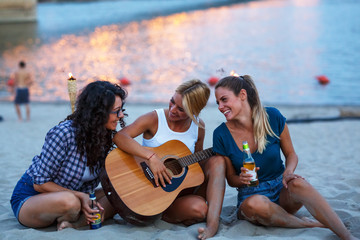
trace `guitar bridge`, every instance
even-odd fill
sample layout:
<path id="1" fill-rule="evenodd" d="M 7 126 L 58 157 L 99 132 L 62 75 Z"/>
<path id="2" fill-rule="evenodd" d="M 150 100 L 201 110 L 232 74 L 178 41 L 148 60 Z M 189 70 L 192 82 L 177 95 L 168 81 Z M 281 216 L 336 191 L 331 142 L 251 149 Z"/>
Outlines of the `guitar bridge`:
<path id="1" fill-rule="evenodd" d="M 148 165 L 144 162 L 141 162 L 140 164 L 145 175 L 148 180 L 152 183 L 155 188 L 159 186 L 156 186 L 155 181 L 154 175 L 153 174 L 151 170 Z"/>

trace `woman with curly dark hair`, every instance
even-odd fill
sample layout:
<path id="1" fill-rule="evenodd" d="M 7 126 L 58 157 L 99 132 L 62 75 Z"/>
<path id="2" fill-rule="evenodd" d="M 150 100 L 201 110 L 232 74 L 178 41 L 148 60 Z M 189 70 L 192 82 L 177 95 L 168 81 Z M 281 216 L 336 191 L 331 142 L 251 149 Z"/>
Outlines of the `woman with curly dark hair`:
<path id="1" fill-rule="evenodd" d="M 50 130 L 47 134 L 41 153 L 33 158 L 32 163 L 16 185 L 10 202 L 15 216 L 22 225 L 34 228 L 46 227 L 56 222 L 58 230 L 68 227 L 79 227 L 88 224 L 93 221 L 93 214 L 99 211 L 90 208 L 89 192 L 94 191 L 100 181 L 99 175 L 108 152 L 113 148 L 112 138 L 116 131 L 117 124 L 124 126 L 124 102 L 127 95 L 126 91 L 119 86 L 105 81 L 97 81 L 87 85 L 77 99 L 75 112 Z M 108 201 L 101 189 L 96 189 L 96 196 L 98 200 L 98 207 L 102 214 L 102 220 L 112 217 L 116 213 Z"/>

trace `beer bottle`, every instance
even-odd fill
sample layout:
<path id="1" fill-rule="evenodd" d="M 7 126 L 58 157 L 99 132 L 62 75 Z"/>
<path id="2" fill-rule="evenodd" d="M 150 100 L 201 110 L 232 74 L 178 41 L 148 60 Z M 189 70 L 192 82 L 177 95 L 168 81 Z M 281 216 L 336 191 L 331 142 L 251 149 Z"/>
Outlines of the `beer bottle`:
<path id="1" fill-rule="evenodd" d="M 252 179 L 248 185 L 250 187 L 257 186 L 259 183 L 257 176 L 255 162 L 251 154 L 247 141 L 243 141 L 243 153 L 244 151 L 243 158 L 243 167 L 247 169 L 248 170 L 247 172 L 248 174 L 252 174 Z"/>
<path id="2" fill-rule="evenodd" d="M 101 215 L 102 214 L 98 213 L 100 212 L 92 214 L 96 216 L 96 218 L 92 219 L 95 221 L 90 223 L 90 229 L 97 229 L 101 227 Z M 91 201 L 91 208 L 96 210 L 100 210 L 99 209 L 96 204 L 96 197 L 95 192 L 90 192 L 89 197 Z"/>

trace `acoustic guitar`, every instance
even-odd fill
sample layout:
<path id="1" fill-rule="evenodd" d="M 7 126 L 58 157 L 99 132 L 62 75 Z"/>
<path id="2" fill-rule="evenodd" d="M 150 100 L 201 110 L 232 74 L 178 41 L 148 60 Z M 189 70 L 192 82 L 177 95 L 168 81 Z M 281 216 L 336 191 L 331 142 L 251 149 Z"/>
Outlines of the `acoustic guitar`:
<path id="1" fill-rule="evenodd" d="M 158 218 L 159 215 L 169 207 L 183 189 L 200 185 L 204 180 L 204 174 L 198 162 L 214 155 L 212 148 L 197 152 L 192 154 L 185 144 L 177 140 L 171 140 L 156 148 L 151 148 L 162 160 L 167 169 L 172 175 L 171 184 L 168 184 L 164 187 L 155 185 L 154 177 L 149 167 L 144 159 L 129 154 L 117 148 L 111 151 L 108 155 L 105 161 L 105 167 L 101 174 L 101 181 L 105 194 L 112 205 L 123 219 L 132 224 L 143 226 L 151 223 Z"/>

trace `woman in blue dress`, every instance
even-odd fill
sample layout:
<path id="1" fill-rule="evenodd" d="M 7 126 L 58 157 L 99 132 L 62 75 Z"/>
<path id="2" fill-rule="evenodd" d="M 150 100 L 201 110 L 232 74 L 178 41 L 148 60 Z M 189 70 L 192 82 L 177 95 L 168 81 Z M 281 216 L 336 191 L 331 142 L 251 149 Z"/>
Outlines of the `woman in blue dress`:
<path id="1" fill-rule="evenodd" d="M 245 219 L 255 224 L 267 226 L 273 226 L 294 228 L 313 227 L 324 227 L 329 228 L 342 239 L 355 239 L 347 229 L 337 215 L 323 197 L 300 175 L 295 174 L 295 170 L 298 163 L 298 158 L 293 146 L 285 117 L 275 108 L 262 106 L 255 84 L 250 76 L 231 76 L 221 79 L 214 88 L 219 111 L 224 114 L 226 121 L 215 129 L 213 137 L 213 151 L 225 158 L 226 166 L 226 177 L 229 185 L 238 189 L 238 211 L 237 215 L 239 219 Z M 242 165 L 243 154 L 242 141 L 247 141 L 256 164 L 259 183 L 257 187 L 248 187 L 252 176 Z M 306 207 L 316 220 L 311 220 L 307 218 L 299 218 L 294 215 L 302 206 Z M 285 158 L 285 167 L 281 158 L 281 151 Z"/>

